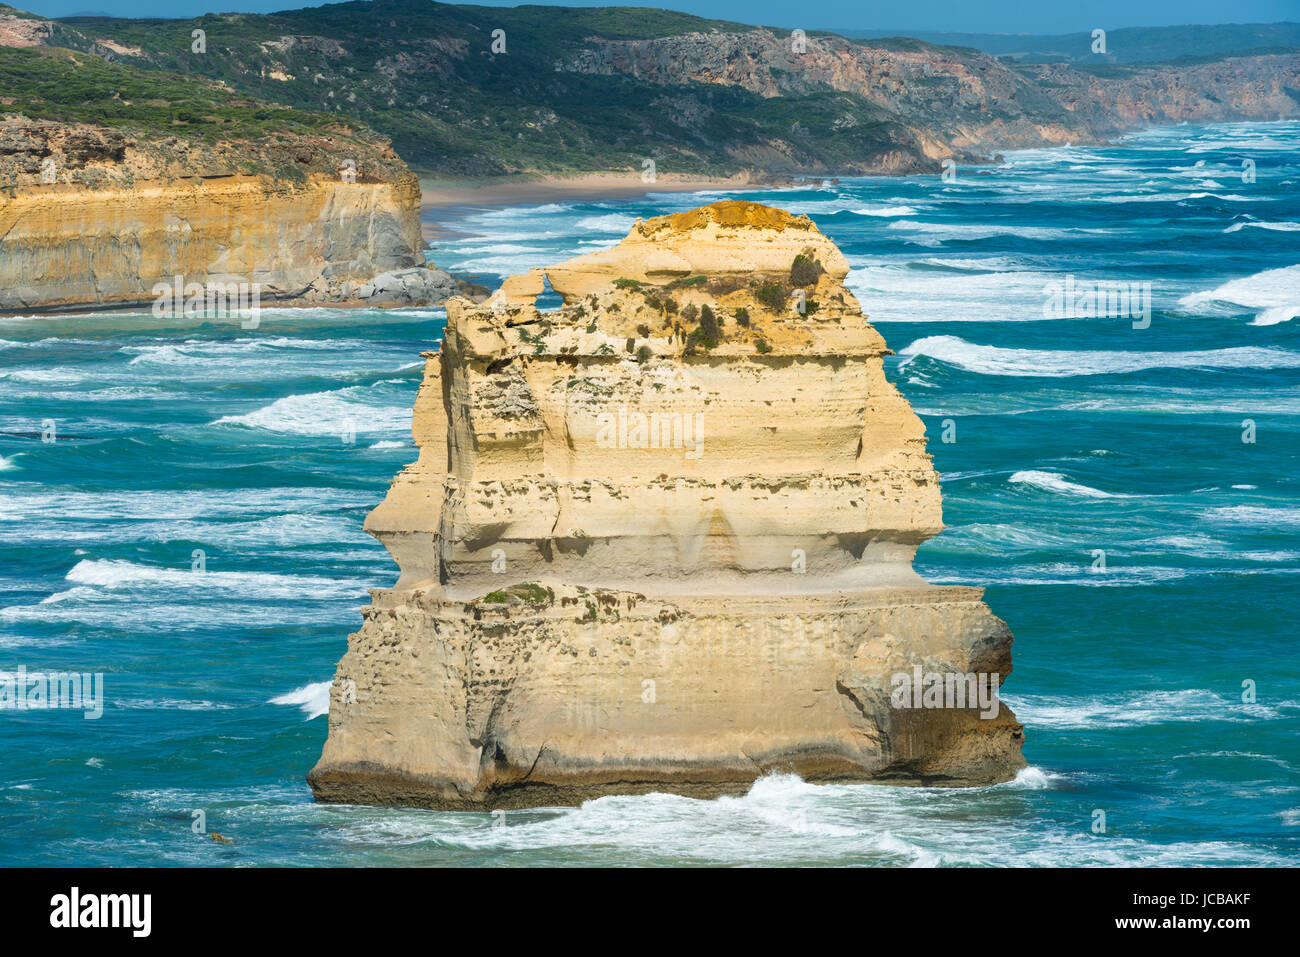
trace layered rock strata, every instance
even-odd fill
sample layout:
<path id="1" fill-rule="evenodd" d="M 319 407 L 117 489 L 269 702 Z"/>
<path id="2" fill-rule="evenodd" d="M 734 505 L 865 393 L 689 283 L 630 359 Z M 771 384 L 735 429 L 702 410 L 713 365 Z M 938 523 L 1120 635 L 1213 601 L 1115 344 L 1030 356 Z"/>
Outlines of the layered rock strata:
<path id="1" fill-rule="evenodd" d="M 280 147 L 293 175 L 240 172 L 240 151 L 141 137 L 92 126 L 18 120 L 0 124 L 0 246 L 0 312 L 47 312 L 150 307 L 157 299 L 155 285 L 200 287 L 257 286 L 261 305 L 357 303 L 393 305 L 437 302 L 471 290 L 446 272 L 426 267 L 420 230 L 418 181 L 393 153 L 367 145 L 284 137 L 289 145 Z"/>
<path id="2" fill-rule="evenodd" d="M 924 426 L 883 373 L 886 346 L 843 284 L 849 263 L 810 220 L 753 203 L 723 202 L 639 223 L 617 247 L 510 279 L 484 304 L 451 298 L 443 347 L 429 354 L 413 417 L 419 459 L 403 471 L 365 523 L 402 568 L 394 589 L 376 591 L 332 683 L 329 737 L 309 780 L 318 800 L 465 809 L 570 804 L 601 794 L 664 791 L 703 796 L 742 791 L 762 774 L 787 769 L 809 780 L 971 785 L 1007 780 L 1022 766 L 1022 729 L 1006 706 L 931 706 L 899 693 L 900 676 L 1008 676 L 1011 635 L 974 588 L 928 586 L 911 568 L 917 546 L 942 530 L 939 481 L 925 449 Z M 542 294 L 563 303 L 546 311 L 537 304 Z"/>

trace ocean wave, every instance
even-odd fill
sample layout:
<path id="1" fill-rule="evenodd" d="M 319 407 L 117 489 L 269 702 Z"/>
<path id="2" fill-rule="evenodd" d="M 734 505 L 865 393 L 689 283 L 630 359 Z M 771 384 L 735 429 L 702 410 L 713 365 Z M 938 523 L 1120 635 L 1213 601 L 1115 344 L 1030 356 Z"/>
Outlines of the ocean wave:
<path id="1" fill-rule="evenodd" d="M 887 224 L 886 229 L 911 233 L 931 238 L 930 242 L 915 240 L 923 245 L 932 245 L 950 240 L 968 241 L 1006 236 L 1044 241 L 1068 238 L 1073 236 L 1089 234 L 1099 235 L 1108 234 L 1111 230 L 1079 227 L 1039 227 L 1004 224 L 957 223 L 934 223 L 915 220 L 897 220 Z"/>
<path id="2" fill-rule="evenodd" d="M 1070 481 L 1061 473 L 1032 470 L 1014 472 L 1007 480 L 1014 484 L 1023 484 L 1046 491 L 1088 498 L 1110 498 L 1117 497 L 1113 494 Z"/>
<path id="3" fill-rule="evenodd" d="M 1035 766 L 1028 766 L 1018 771 L 1013 781 L 1002 785 L 997 785 L 993 787 L 1022 789 L 1029 790 L 1048 790 L 1059 786 L 1068 779 L 1064 775 L 1044 770 Z"/>
<path id="4" fill-rule="evenodd" d="M 1257 312 L 1253 325 L 1270 325 L 1288 321 L 1300 315 L 1300 264 L 1287 267 L 1267 270 L 1222 284 L 1214 289 L 1190 294 L 1179 300 L 1179 307 L 1192 311 L 1205 306 L 1235 307 Z"/>
<path id="5" fill-rule="evenodd" d="M 192 570 L 185 568 L 145 565 L 119 559 L 81 559 L 64 577 L 78 587 L 53 594 L 42 600 L 42 604 L 81 600 L 102 600 L 107 592 L 122 590 L 147 590 L 158 594 L 163 591 L 178 589 L 190 593 L 217 592 L 243 593 L 255 599 L 278 598 L 331 599 L 343 594 L 362 592 L 371 583 L 359 580 L 350 581 L 315 576 L 243 571 Z"/>
<path id="6" fill-rule="evenodd" d="M 504 207 L 499 209 L 493 209 L 477 214 L 475 218 L 494 220 L 506 220 L 518 218 L 526 218 L 536 214 L 548 215 L 568 211 L 573 207 L 567 203 L 547 203 L 537 205 Z"/>
<path id="7" fill-rule="evenodd" d="M 604 861 L 615 855 L 668 863 L 702 862 L 757 865 L 807 862 L 907 866 L 1104 866 L 1242 862 L 1284 864 L 1285 854 L 1225 841 L 1160 843 L 1113 835 L 1101 842 L 1071 820 L 1031 812 L 1045 796 L 1067 784 L 1065 775 L 1030 766 L 1004 784 L 978 788 L 905 788 L 875 784 L 809 784 L 793 774 L 771 774 L 758 779 L 744 796 L 703 800 L 663 793 L 598 798 L 571 809 L 539 809 L 488 814 L 418 815 L 378 812 L 355 815 L 345 827 L 349 846 L 452 848 L 487 855 L 544 855 L 553 850 L 569 861 Z"/>
<path id="8" fill-rule="evenodd" d="M 123 520 L 188 520 L 238 517 L 269 513 L 296 513 L 308 515 L 348 508 L 371 507 L 376 500 L 370 491 L 341 488 L 250 488 L 218 490 L 167 489 L 163 490 L 120 489 L 104 491 L 50 488 L 40 483 L 8 483 L 5 495 L 0 496 L 0 521 L 23 521 L 33 519 L 61 522 L 67 520 L 119 522 Z"/>
<path id="9" fill-rule="evenodd" d="M 1278 222 L 1258 221 L 1243 221 L 1231 225 L 1224 229 L 1223 233 L 1231 233 L 1239 231 L 1244 228 L 1251 227 L 1275 231 L 1295 231 L 1300 230 L 1300 223 L 1285 221 Z"/>
<path id="10" fill-rule="evenodd" d="M 1225 696 L 1208 689 L 1177 690 L 1141 691 L 1095 696 L 1001 695 L 1002 699 L 1014 710 L 1019 720 L 1028 727 L 1036 726 L 1058 729 L 1116 728 L 1185 722 L 1217 722 L 1238 723 L 1278 719 L 1284 705 L 1243 704 L 1238 698 Z"/>
<path id="11" fill-rule="evenodd" d="M 1242 525 L 1270 528 L 1281 526 L 1300 526 L 1300 507 L 1274 507 L 1238 505 L 1211 508 L 1203 511 L 1203 516 L 1212 521 L 1229 526 Z"/>
<path id="12" fill-rule="evenodd" d="M 1114 194 L 1101 194 L 1076 197 L 1077 201 L 1108 203 L 1153 202 L 1187 204 L 1190 200 L 1213 199 L 1235 202 L 1249 202 L 1258 201 L 1265 197 L 1253 197 L 1236 194 L 1219 194 L 1203 191 L 1193 192 L 1171 191 L 1158 191 L 1149 193 L 1140 193 L 1122 192 Z"/>
<path id="13" fill-rule="evenodd" d="M 128 361 L 130 365 L 138 365 L 143 364 L 172 366 L 190 364 L 199 364 L 209 361 L 207 358 L 192 354 L 175 345 L 163 345 L 139 348 L 131 347 L 124 347 L 123 351 L 138 351 L 137 355 Z"/>
<path id="14" fill-rule="evenodd" d="M 833 199 L 818 199 L 799 201 L 790 204 L 791 212 L 812 216 L 833 215 L 843 213 L 868 217 L 889 217 L 917 215 L 919 210 L 932 207 L 900 203 L 884 202 L 878 205 L 864 205 L 862 199 L 849 195 L 840 195 Z"/>
<path id="15" fill-rule="evenodd" d="M 610 213 L 601 215 L 584 217 L 574 224 L 574 229 L 581 230 L 626 234 L 635 226 L 635 217 L 629 215 L 617 213 Z"/>
<path id="16" fill-rule="evenodd" d="M 329 712 L 331 680 L 316 682 L 297 688 L 293 691 L 271 698 L 268 703 L 277 705 L 300 706 L 308 721 Z"/>
<path id="17" fill-rule="evenodd" d="M 200 699 L 136 699 L 114 700 L 110 702 L 112 707 L 133 710 L 171 710 L 194 711 L 229 710 L 236 708 L 234 704 L 214 702 Z"/>
<path id="18" fill-rule="evenodd" d="M 916 215 L 918 211 L 917 207 L 906 205 L 884 205 L 877 207 L 865 207 L 849 209 L 848 211 L 856 215 L 876 217 L 887 217 Z"/>
<path id="19" fill-rule="evenodd" d="M 928 583 L 938 585 L 982 586 L 1061 586 L 1119 588 L 1147 587 L 1155 583 L 1175 581 L 1195 577 L 1244 573 L 1240 567 L 1234 566 L 1222 569 L 1201 569 L 1148 565 L 1121 565 L 1112 563 L 1105 571 L 1093 571 L 1091 555 L 1081 549 L 1079 563 L 1060 562 L 1041 564 L 1011 565 L 1004 563 L 993 570 L 965 569 L 959 574 L 917 568 Z M 1252 569 L 1245 573 L 1257 575 L 1268 572 Z M 1288 574 L 1294 574 L 1296 570 L 1283 570 Z"/>
<path id="20" fill-rule="evenodd" d="M 134 641 L 144 636 L 159 636 L 167 640 L 185 632 L 205 632 L 226 635 L 233 629 L 248 628 L 252 614 L 264 624 L 282 628 L 320 628 L 323 622 L 331 622 L 342 632 L 354 629 L 360 622 L 356 610 L 358 594 L 341 592 L 328 601 L 320 598 L 289 600 L 272 596 L 266 600 L 274 604 L 252 606 L 235 594 L 227 593 L 226 600 L 197 602 L 191 597 L 178 591 L 172 593 L 172 601 L 147 604 L 137 600 L 145 593 L 141 590 L 96 596 L 91 589 L 85 588 L 78 600 L 0 607 L 0 623 L 49 626 L 73 623 Z M 66 643 L 67 639 L 51 637 L 16 639 L 0 637 L 0 647 L 21 646 L 43 647 Z"/>
<path id="21" fill-rule="evenodd" d="M 898 352 L 907 361 L 923 355 L 978 374 L 1023 377 L 1065 377 L 1118 374 L 1162 368 L 1203 368 L 1260 369 L 1300 368 L 1300 353 L 1273 347 L 1230 347 L 1225 349 L 1174 352 L 1034 350 L 981 345 L 950 335 L 923 337 Z"/>
<path id="22" fill-rule="evenodd" d="M 409 404 L 398 406 L 378 406 L 361 401 L 369 397 L 365 388 L 352 387 L 335 391 L 283 397 L 253 412 L 225 416 L 215 421 L 214 425 L 231 424 L 285 434 L 319 436 L 337 435 L 345 442 L 347 436 L 367 433 L 410 431 L 412 412 Z"/>
<path id="23" fill-rule="evenodd" d="M 35 383 L 43 385 L 71 385 L 82 382 L 85 377 L 83 373 L 67 367 L 56 367 L 48 369 L 20 369 L 7 371 L 0 374 L 0 378 L 6 381 Z"/>
<path id="24" fill-rule="evenodd" d="M 972 552 L 986 557 L 991 551 L 1026 551 L 1070 549 L 1079 548 L 1082 543 L 1065 535 L 1021 524 L 973 523 L 968 525 L 948 526 L 940 536 L 926 543 L 923 554 L 932 550 L 950 551 L 959 550 Z"/>
<path id="25" fill-rule="evenodd" d="M 863 304 L 872 322 L 1001 321 L 1044 321 L 1044 284 L 1052 277 L 1043 273 L 1021 269 L 998 271 L 999 260 L 988 266 L 979 266 L 980 260 L 957 260 L 927 259 L 916 263 L 862 266 L 850 272 L 845 284 Z"/>

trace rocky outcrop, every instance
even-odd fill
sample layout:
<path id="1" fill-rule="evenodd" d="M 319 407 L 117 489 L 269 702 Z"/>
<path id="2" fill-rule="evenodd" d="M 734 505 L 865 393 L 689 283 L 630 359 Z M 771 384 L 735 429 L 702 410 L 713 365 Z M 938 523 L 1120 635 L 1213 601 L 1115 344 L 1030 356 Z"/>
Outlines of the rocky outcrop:
<path id="1" fill-rule="evenodd" d="M 155 286 L 210 287 L 256 286 L 261 305 L 346 303 L 388 305 L 442 302 L 449 294 L 465 294 L 471 289 L 443 271 L 426 268 L 419 222 L 418 180 L 391 151 L 326 137 L 281 136 L 260 155 L 241 143 L 209 144 L 170 137 L 147 137 L 90 125 L 12 119 L 0 124 L 0 187 L 0 242 L 0 312 L 28 312 L 149 307 L 157 301 Z M 281 167 L 280 173 L 255 171 L 259 168 Z"/>
<path id="2" fill-rule="evenodd" d="M 810 220 L 753 203 L 725 202 L 642 222 L 617 247 L 510 280 L 484 304 L 451 298 L 442 349 L 429 354 L 412 421 L 420 458 L 400 474 L 365 526 L 388 547 L 402 571 L 394 589 L 376 591 L 332 685 L 329 737 L 309 780 L 319 801 L 471 808 L 572 804 L 596 795 L 657 790 L 704 796 L 741 790 L 768 771 L 791 770 L 811 780 L 969 785 L 1007 780 L 1022 766 L 1020 725 L 1005 706 L 920 707 L 923 698 L 900 694 L 900 682 L 959 684 L 1009 673 L 1011 636 L 973 588 L 928 586 L 911 568 L 916 546 L 942 529 L 940 491 L 920 420 L 883 374 L 885 344 L 842 283 L 849 264 Z M 564 299 L 558 309 L 540 311 L 534 299 L 548 285 Z"/>
<path id="3" fill-rule="evenodd" d="M 818 31 L 805 35 L 646 9 L 635 24 L 601 10 L 575 8 L 540 24 L 531 8 L 457 6 L 372 0 L 363 14 L 384 29 L 357 30 L 358 8 L 339 3 L 278 15 L 223 14 L 172 24 L 177 35 L 204 28 L 212 42 L 206 57 L 194 57 L 167 32 L 142 32 L 129 20 L 59 21 L 44 44 L 89 52 L 156 72 L 215 78 L 242 94 L 353 117 L 392 137 L 402 155 L 423 170 L 457 178 L 545 171 L 642 170 L 650 159 L 661 173 L 776 175 L 935 174 L 946 161 L 985 164 L 1007 149 L 1100 141 L 1148 124 L 1289 118 L 1300 114 L 1300 53 L 1284 25 L 1118 30 L 1108 54 L 1092 55 L 1089 33 L 1051 39 L 1049 61 L 1074 58 L 1086 62 L 1034 64 L 961 46 L 937 45 L 907 38 L 851 39 Z M 490 51 L 491 37 L 498 28 L 512 39 L 505 54 Z M 1004 38 L 1014 53 L 1043 38 Z M 35 26 L 23 25 L 22 43 L 37 35 Z"/>

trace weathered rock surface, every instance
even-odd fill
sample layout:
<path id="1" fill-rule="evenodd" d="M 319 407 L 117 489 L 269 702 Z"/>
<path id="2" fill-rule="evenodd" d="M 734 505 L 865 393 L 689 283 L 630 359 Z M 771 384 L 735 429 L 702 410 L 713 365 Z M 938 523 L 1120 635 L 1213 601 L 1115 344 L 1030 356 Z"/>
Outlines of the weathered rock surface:
<path id="1" fill-rule="evenodd" d="M 0 123 L 0 187 L 0 247 L 0 313 L 149 307 L 156 283 L 171 286 L 179 275 L 183 284 L 257 284 L 262 305 L 351 303 L 381 305 L 440 303 L 452 294 L 468 294 L 473 290 L 443 271 L 424 267 L 417 179 L 394 154 L 356 144 L 304 138 L 274 148 L 294 170 L 293 178 L 241 173 L 236 145 L 214 147 L 180 140 L 130 137 L 117 130 L 77 124 L 13 120 Z M 338 155 L 359 156 L 360 173 L 340 175 Z"/>
<path id="2" fill-rule="evenodd" d="M 899 674 L 1009 674 L 1011 635 L 971 588 L 929 586 L 911 569 L 916 546 L 942 530 L 940 492 L 920 420 L 883 374 L 885 344 L 842 283 L 849 264 L 809 220 L 754 203 L 725 202 L 639 223 L 619 246 L 511 280 L 485 304 L 450 298 L 443 348 L 428 359 L 412 422 L 420 458 L 401 473 L 365 525 L 391 552 L 402 570 L 395 588 L 376 592 L 331 687 L 330 736 L 309 781 L 319 801 L 471 808 L 570 804 L 601 794 L 659 790 L 703 796 L 740 791 L 769 770 L 790 770 L 812 780 L 972 785 L 1007 780 L 1022 766 L 1022 729 L 1008 709 L 902 707 L 892 696 Z M 565 304 L 544 313 L 533 302 L 548 282 Z"/>

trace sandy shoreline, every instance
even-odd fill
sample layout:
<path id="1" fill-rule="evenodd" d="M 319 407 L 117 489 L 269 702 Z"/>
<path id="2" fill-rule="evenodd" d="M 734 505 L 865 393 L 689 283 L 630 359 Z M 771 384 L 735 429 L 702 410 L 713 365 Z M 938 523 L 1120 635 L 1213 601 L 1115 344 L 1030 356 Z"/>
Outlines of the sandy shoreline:
<path id="1" fill-rule="evenodd" d="M 476 209 L 540 204 L 573 200 L 596 200 L 630 198 L 661 192 L 690 192 L 714 189 L 734 190 L 773 188 L 769 185 L 755 184 L 748 176 L 706 177 L 659 173 L 653 182 L 644 182 L 639 171 L 612 171 L 560 176 L 529 175 L 472 179 L 421 179 L 421 222 L 425 239 L 457 232 L 449 225 L 466 213 Z"/>

